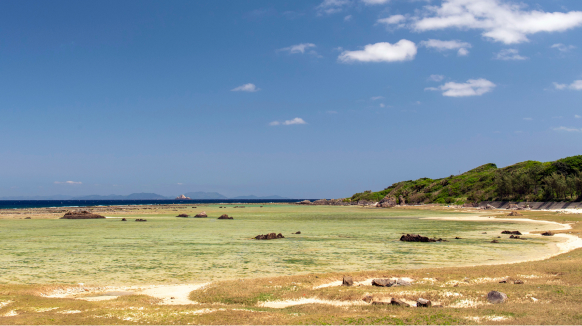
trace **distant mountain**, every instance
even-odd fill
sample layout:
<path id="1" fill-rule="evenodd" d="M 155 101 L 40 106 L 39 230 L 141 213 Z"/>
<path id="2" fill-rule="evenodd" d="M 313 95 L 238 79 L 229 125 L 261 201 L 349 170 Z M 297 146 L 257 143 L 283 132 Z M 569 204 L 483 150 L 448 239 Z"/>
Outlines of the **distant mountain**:
<path id="1" fill-rule="evenodd" d="M 227 199 L 229 198 L 225 196 L 216 192 L 190 192 L 184 194 L 185 196 L 190 198 L 194 200 L 195 199 Z"/>
<path id="2" fill-rule="evenodd" d="M 241 196 L 230 198 L 231 199 L 290 199 L 286 197 L 277 196 L 279 195 L 261 196 L 250 195 L 246 196 Z"/>
<path id="3" fill-rule="evenodd" d="M 73 198 L 73 196 L 61 195 L 54 195 L 50 196 L 14 196 L 0 197 L 0 200 L 69 200 Z"/>
<path id="4" fill-rule="evenodd" d="M 70 198 L 73 200 L 156 200 L 171 199 L 154 193 L 134 193 L 126 196 L 120 195 L 92 195 Z"/>

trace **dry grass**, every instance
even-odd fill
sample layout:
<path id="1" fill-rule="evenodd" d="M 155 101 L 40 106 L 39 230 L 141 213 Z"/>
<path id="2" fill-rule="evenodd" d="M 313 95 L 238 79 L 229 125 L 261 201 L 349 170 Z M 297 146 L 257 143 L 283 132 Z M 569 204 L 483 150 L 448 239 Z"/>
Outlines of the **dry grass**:
<path id="1" fill-rule="evenodd" d="M 320 285 L 341 280 L 343 273 L 311 274 L 237 280 L 218 281 L 203 289 L 191 293 L 190 298 L 199 304 L 175 306 L 159 305 L 160 300 L 143 295 L 124 296 L 109 301 L 89 302 L 75 299 L 49 298 L 41 296 L 64 285 L 0 285 L 0 324 L 582 324 L 582 248 L 544 261 L 488 266 L 403 270 L 369 271 L 349 274 L 357 281 L 380 277 L 409 277 L 415 280 L 410 287 L 382 288 L 367 286 L 314 288 Z M 261 302 L 313 298 L 331 301 L 359 301 L 368 294 L 379 300 L 394 297 L 411 300 L 421 297 L 440 303 L 443 307 L 423 308 L 408 308 L 386 305 L 357 305 L 337 306 L 326 304 L 307 304 L 278 309 L 260 307 Z M 551 212 L 523 212 L 526 218 L 557 221 L 562 223 L 571 222 L 574 229 L 562 232 L 579 233 L 582 229 L 582 215 L 562 214 Z M 497 305 L 488 304 L 485 297 L 493 289 L 508 294 L 508 302 Z M 511 282 L 500 284 L 499 279 L 523 280 L 525 284 L 518 285 Z M 508 212 L 492 212 L 493 215 L 504 216 Z"/>

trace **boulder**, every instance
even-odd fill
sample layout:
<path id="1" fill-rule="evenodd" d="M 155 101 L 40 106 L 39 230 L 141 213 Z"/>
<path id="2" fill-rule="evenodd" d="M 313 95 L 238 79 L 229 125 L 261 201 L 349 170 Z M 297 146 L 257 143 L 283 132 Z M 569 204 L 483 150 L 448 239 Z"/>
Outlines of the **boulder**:
<path id="1" fill-rule="evenodd" d="M 397 205 L 397 202 L 396 197 L 387 195 L 378 203 L 377 207 L 389 208 L 393 207 Z"/>
<path id="2" fill-rule="evenodd" d="M 233 218 L 234 217 L 230 217 L 226 214 L 221 215 L 218 219 L 228 219 L 232 220 Z"/>
<path id="3" fill-rule="evenodd" d="M 520 231 L 510 231 L 504 230 L 506 231 L 502 231 L 501 234 L 519 235 L 522 235 Z"/>
<path id="4" fill-rule="evenodd" d="M 260 240 L 268 240 L 284 238 L 284 237 L 280 232 L 279 234 L 273 233 L 268 233 L 270 234 L 258 235 L 253 239 Z"/>
<path id="5" fill-rule="evenodd" d="M 69 211 L 65 213 L 63 217 L 60 218 L 63 219 L 95 219 L 104 218 L 106 217 L 97 214 L 93 214 L 92 212 L 85 210 L 77 210 L 75 211 Z"/>
<path id="6" fill-rule="evenodd" d="M 327 199 L 320 199 L 315 201 L 314 200 L 313 205 L 329 205 L 329 201 L 328 203 Z"/>
<path id="7" fill-rule="evenodd" d="M 508 238 L 515 239 L 520 239 L 520 236 L 516 235 L 512 235 Z"/>
<path id="8" fill-rule="evenodd" d="M 367 295 L 362 298 L 362 299 L 364 302 L 371 303 L 373 299 L 373 297 L 369 295 Z"/>
<path id="9" fill-rule="evenodd" d="M 441 238 L 437 239 L 433 238 L 430 238 L 423 236 L 415 234 L 407 234 L 401 236 L 400 241 L 411 242 L 429 242 L 446 241 Z"/>
<path id="10" fill-rule="evenodd" d="M 504 293 L 496 291 L 492 291 L 487 294 L 487 298 L 489 302 L 493 304 L 497 304 L 505 302 L 507 299 L 507 295 Z"/>
<path id="11" fill-rule="evenodd" d="M 27 218 L 23 218 L 26 219 L 31 219 L 31 217 L 25 217 Z"/>
<path id="12" fill-rule="evenodd" d="M 352 286 L 353 284 L 353 280 L 351 276 L 344 276 L 342 281 L 342 285 L 345 286 Z"/>
<path id="13" fill-rule="evenodd" d="M 373 279 L 371 284 L 373 285 L 371 286 L 386 287 L 390 287 L 397 283 L 396 282 L 396 281 L 389 279 Z"/>
<path id="14" fill-rule="evenodd" d="M 301 234 L 301 231 L 298 231 L 293 234 Z"/>
<path id="15" fill-rule="evenodd" d="M 523 216 L 523 214 L 518 213 L 520 212 L 514 211 L 507 215 L 508 216 Z"/>
<path id="16" fill-rule="evenodd" d="M 430 300 L 422 299 L 424 298 L 419 298 L 417 301 L 417 307 L 431 307 L 432 303 Z"/>
<path id="17" fill-rule="evenodd" d="M 490 242 L 493 243 L 498 243 L 500 242 L 496 239 L 494 239 Z"/>
<path id="18" fill-rule="evenodd" d="M 126 218 L 122 218 L 121 221 L 127 221 L 127 219 Z"/>
<path id="19" fill-rule="evenodd" d="M 406 205 L 406 201 L 404 197 L 401 195 L 399 197 L 399 205 Z"/>
<path id="20" fill-rule="evenodd" d="M 200 213 L 195 215 L 194 217 L 200 218 L 207 217 L 208 217 L 206 212 L 204 211 Z"/>
<path id="21" fill-rule="evenodd" d="M 550 231 L 547 231 L 541 234 L 543 236 L 553 236 L 554 234 L 554 233 Z"/>
<path id="22" fill-rule="evenodd" d="M 390 303 L 393 305 L 401 306 L 406 307 L 410 307 L 410 304 L 409 304 L 404 301 L 400 299 L 394 298 L 392 298 Z"/>
<path id="23" fill-rule="evenodd" d="M 148 220 L 144 219 L 135 219 L 136 222 L 145 222 Z"/>
<path id="24" fill-rule="evenodd" d="M 177 217 L 189 217 L 189 215 L 185 214 L 181 214 L 177 215 Z"/>
<path id="25" fill-rule="evenodd" d="M 411 286 L 412 284 L 408 281 L 402 279 L 398 279 L 393 286 Z"/>
<path id="26" fill-rule="evenodd" d="M 491 210 L 496 209 L 495 207 L 489 204 L 488 204 L 483 208 L 487 210 Z"/>
<path id="27" fill-rule="evenodd" d="M 523 284 L 525 283 L 521 280 L 516 280 L 512 283 L 517 284 Z"/>

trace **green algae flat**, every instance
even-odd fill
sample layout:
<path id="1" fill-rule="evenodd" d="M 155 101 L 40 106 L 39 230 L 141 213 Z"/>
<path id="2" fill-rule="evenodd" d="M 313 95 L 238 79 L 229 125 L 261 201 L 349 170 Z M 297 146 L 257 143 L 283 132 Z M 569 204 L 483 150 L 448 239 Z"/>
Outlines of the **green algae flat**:
<path id="1" fill-rule="evenodd" d="M 546 224 L 502 221 L 450 221 L 419 219 L 423 217 L 451 215 L 441 211 L 368 209 L 353 207 L 304 207 L 289 205 L 270 205 L 262 208 L 255 206 L 222 209 L 212 206 L 203 207 L 209 214 L 209 218 L 177 218 L 175 212 L 132 216 L 147 219 L 147 223 L 136 223 L 127 214 L 128 222 L 122 222 L 118 219 L 94 220 L 0 220 L 0 283 L 65 283 L 118 284 L 149 284 L 199 282 L 220 279 L 321 272 L 332 272 L 454 266 L 498 263 L 529 258 L 551 253 L 553 239 L 534 237 L 528 240 L 512 240 L 504 236 L 497 245 L 489 242 L 504 229 L 518 229 L 524 231 L 552 229 Z M 442 243 L 403 243 L 398 238 L 404 233 L 414 233 L 450 240 Z M 282 233 L 287 238 L 267 241 L 252 240 L 255 235 L 270 232 Z M 223 213 L 234 216 L 234 220 L 216 220 Z M 191 215 L 202 207 L 185 211 Z M 299 235 L 291 234 L 301 230 Z"/>

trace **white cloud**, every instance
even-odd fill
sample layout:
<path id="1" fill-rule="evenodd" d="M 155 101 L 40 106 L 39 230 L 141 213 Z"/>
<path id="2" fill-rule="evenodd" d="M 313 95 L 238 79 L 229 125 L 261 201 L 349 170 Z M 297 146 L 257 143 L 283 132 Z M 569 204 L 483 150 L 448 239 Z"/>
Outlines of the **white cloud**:
<path id="1" fill-rule="evenodd" d="M 338 58 L 339 61 L 345 63 L 358 61 L 363 62 L 392 62 L 413 60 L 417 52 L 416 44 L 406 39 L 403 39 L 393 45 L 387 42 L 383 42 L 366 45 L 363 50 L 355 51 L 345 51 L 340 54 Z"/>
<path id="2" fill-rule="evenodd" d="M 577 119 L 578 119 L 582 118 L 582 116 L 578 115 L 573 116 Z"/>
<path id="3" fill-rule="evenodd" d="M 330 111 L 326 111 L 326 113 L 331 114 L 336 114 L 339 112 L 332 110 L 328 110 Z"/>
<path id="4" fill-rule="evenodd" d="M 367 5 L 374 5 L 385 4 L 389 2 L 391 0 L 360 0 Z"/>
<path id="5" fill-rule="evenodd" d="M 284 125 L 290 125 L 303 124 L 307 124 L 302 118 L 298 118 L 298 117 L 291 120 L 287 120 L 283 122 L 275 121 L 269 123 L 269 125 L 273 126 Z M 334 111 L 328 111 L 328 113 L 332 112 L 336 112 Z"/>
<path id="6" fill-rule="evenodd" d="M 482 35 L 494 41 L 510 44 L 520 43 L 529 41 L 526 36 L 541 32 L 559 32 L 574 28 L 582 25 L 582 12 L 578 11 L 564 12 L 547 12 L 536 10 L 528 11 L 523 4 L 507 3 L 501 0 L 443 0 L 440 6 L 426 5 L 423 15 L 415 17 L 411 27 L 417 31 L 426 31 L 450 28 L 467 29 L 478 29 L 483 31 Z"/>
<path id="7" fill-rule="evenodd" d="M 53 183 L 57 184 L 61 184 L 74 185 L 78 185 L 82 184 L 82 182 L 70 181 L 58 182 L 60 181 L 56 181 Z"/>
<path id="8" fill-rule="evenodd" d="M 523 120 L 527 121 L 531 121 L 534 119 L 530 117 L 525 117 L 527 118 L 523 118 Z"/>
<path id="9" fill-rule="evenodd" d="M 302 44 L 293 45 L 289 47 L 288 47 L 276 50 L 279 51 L 283 51 L 288 52 L 291 54 L 299 53 L 304 54 L 306 49 L 312 48 L 316 47 L 316 45 L 312 43 L 300 43 Z"/>
<path id="10" fill-rule="evenodd" d="M 382 109 L 383 107 L 384 109 L 385 105 L 384 103 L 380 103 L 379 105 Z"/>
<path id="11" fill-rule="evenodd" d="M 255 85 L 251 83 L 247 83 L 247 84 L 242 85 L 235 88 L 230 91 L 235 91 L 252 92 L 256 92 L 260 90 L 260 89 L 255 86 Z"/>
<path id="12" fill-rule="evenodd" d="M 437 51 L 454 50 L 458 50 L 458 56 L 466 56 L 469 52 L 467 49 L 472 47 L 470 43 L 460 41 L 456 40 L 445 41 L 433 39 L 428 39 L 430 40 L 420 42 L 420 45 L 430 48 L 436 49 Z"/>
<path id="13" fill-rule="evenodd" d="M 496 54 L 495 59 L 508 61 L 509 60 L 525 60 L 529 58 L 519 55 L 519 51 L 516 49 L 504 49 L 502 50 Z"/>
<path id="14" fill-rule="evenodd" d="M 555 131 L 575 132 L 582 132 L 582 129 L 571 128 L 563 126 L 560 127 L 552 129 Z"/>
<path id="15" fill-rule="evenodd" d="M 445 76 L 441 75 L 430 75 L 428 79 L 430 81 L 439 82 L 443 80 L 444 80 Z"/>
<path id="16" fill-rule="evenodd" d="M 376 96 L 369 98 L 373 101 L 381 99 L 385 99 L 384 98 L 383 96 Z"/>
<path id="17" fill-rule="evenodd" d="M 582 80 L 576 80 L 571 84 L 569 85 L 565 84 L 561 84 L 554 82 L 553 84 L 555 88 L 559 90 L 563 90 L 567 88 L 573 90 L 582 90 Z"/>
<path id="18" fill-rule="evenodd" d="M 347 22 L 352 20 L 352 15 L 348 15 L 344 17 L 344 21 Z"/>
<path id="19" fill-rule="evenodd" d="M 436 88 L 432 87 L 427 88 L 424 90 L 434 90 L 443 91 L 443 96 L 454 97 L 480 96 L 484 94 L 493 90 L 496 86 L 495 84 L 488 80 L 482 78 L 477 80 L 471 79 L 465 83 L 461 83 L 449 82 Z"/>
<path id="20" fill-rule="evenodd" d="M 389 25 L 402 25 L 398 27 L 404 27 L 403 23 L 406 21 L 406 17 L 402 15 L 394 15 L 389 17 L 380 19 L 377 20 L 377 23 Z"/>
<path id="21" fill-rule="evenodd" d="M 561 43 L 559 43 L 551 46 L 551 48 L 555 48 L 559 50 L 561 52 L 568 52 L 576 47 L 572 45 L 568 45 L 568 46 Z"/>
<path id="22" fill-rule="evenodd" d="M 316 7 L 317 12 L 318 10 L 318 15 L 329 14 L 327 15 L 332 14 L 340 12 L 344 9 L 344 7 L 350 4 L 352 2 L 349 0 L 324 0 L 321 4 Z"/>

